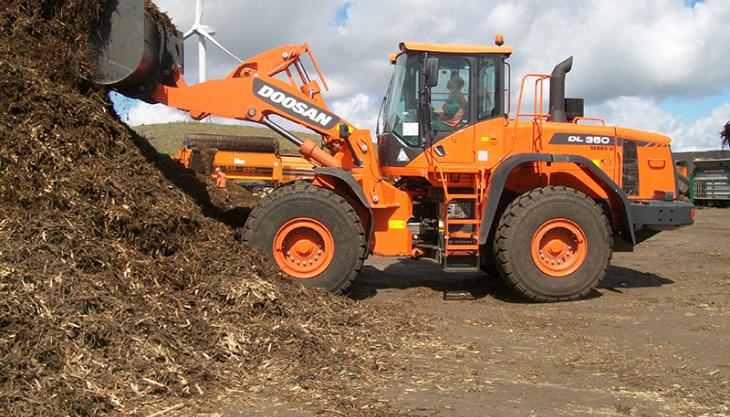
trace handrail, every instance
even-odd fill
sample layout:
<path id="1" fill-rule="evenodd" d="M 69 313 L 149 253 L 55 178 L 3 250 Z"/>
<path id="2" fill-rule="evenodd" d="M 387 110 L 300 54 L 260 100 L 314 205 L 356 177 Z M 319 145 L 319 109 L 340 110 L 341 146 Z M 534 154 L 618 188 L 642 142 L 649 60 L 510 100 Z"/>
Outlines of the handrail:
<path id="1" fill-rule="evenodd" d="M 576 117 L 572 119 L 571 123 L 574 124 L 578 124 L 578 121 L 582 120 L 593 121 L 601 122 L 603 126 L 606 126 L 606 120 L 600 117 Z"/>
<path id="2" fill-rule="evenodd" d="M 545 79 L 549 79 L 551 76 L 548 74 L 530 73 L 532 74 L 526 74 L 522 79 L 520 88 L 520 92 L 518 100 L 517 111 L 515 119 L 516 124 L 520 117 L 528 116 L 539 117 L 546 117 L 542 110 L 542 100 L 543 96 L 542 91 L 543 84 L 542 84 Z M 529 78 L 537 78 L 535 86 L 536 91 L 539 86 L 540 88 L 540 97 L 541 99 L 539 108 L 537 105 L 537 95 L 536 93 L 534 104 L 535 102 L 535 108 L 540 111 L 538 113 L 522 114 L 521 112 L 524 93 L 524 89 L 525 83 Z"/>
<path id="3" fill-rule="evenodd" d="M 549 120 L 549 114 L 543 113 L 543 107 L 544 97 L 543 93 L 544 89 L 544 81 L 552 76 L 548 74 L 532 73 L 530 74 L 526 74 L 522 79 L 521 83 L 514 129 L 516 138 L 517 128 L 521 117 L 532 117 L 534 123 L 538 125 L 537 127 L 540 134 L 532 139 L 534 139 L 531 144 L 534 152 L 540 152 L 536 148 L 536 141 L 542 134 L 542 122 Z M 524 91 L 525 83 L 530 78 L 535 78 L 534 97 L 534 113 L 524 113 L 526 114 L 521 113 Z"/>
<path id="4" fill-rule="evenodd" d="M 442 184 L 442 186 L 444 190 L 444 201 L 449 202 L 450 198 L 448 190 L 448 179 L 446 178 L 444 173 L 440 165 L 436 164 L 437 165 L 434 165 L 439 180 Z"/>

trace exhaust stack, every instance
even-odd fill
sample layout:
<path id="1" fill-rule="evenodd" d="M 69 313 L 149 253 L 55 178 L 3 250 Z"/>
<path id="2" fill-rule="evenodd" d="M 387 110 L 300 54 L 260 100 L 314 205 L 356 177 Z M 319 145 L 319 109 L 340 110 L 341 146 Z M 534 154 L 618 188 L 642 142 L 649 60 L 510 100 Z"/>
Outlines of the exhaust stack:
<path id="1" fill-rule="evenodd" d="M 571 70 L 573 62 L 573 57 L 571 56 L 556 66 L 551 74 L 550 87 L 550 121 L 553 122 L 565 123 L 569 120 L 566 113 L 565 88 L 565 74 Z"/>

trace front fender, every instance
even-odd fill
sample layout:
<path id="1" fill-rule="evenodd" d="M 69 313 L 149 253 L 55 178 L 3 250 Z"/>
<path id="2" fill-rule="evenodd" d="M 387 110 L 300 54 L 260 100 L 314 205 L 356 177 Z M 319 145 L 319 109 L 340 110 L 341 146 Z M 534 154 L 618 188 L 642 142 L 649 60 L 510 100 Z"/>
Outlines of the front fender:
<path id="1" fill-rule="evenodd" d="M 325 167 L 314 168 L 315 173 L 318 175 L 334 178 L 342 186 L 347 188 L 358 200 L 366 210 L 368 215 L 367 247 L 369 248 L 372 242 L 375 228 L 372 208 L 363 191 L 361 186 L 355 179 L 351 173 L 339 168 Z"/>

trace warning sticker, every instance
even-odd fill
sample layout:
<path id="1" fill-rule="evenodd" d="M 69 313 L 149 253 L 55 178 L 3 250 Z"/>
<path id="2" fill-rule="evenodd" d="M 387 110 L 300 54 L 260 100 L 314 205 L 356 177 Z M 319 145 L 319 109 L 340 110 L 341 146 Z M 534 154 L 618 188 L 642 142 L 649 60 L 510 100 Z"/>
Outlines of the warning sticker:
<path id="1" fill-rule="evenodd" d="M 406 162 L 410 161 L 410 159 L 402 148 L 400 151 L 397 160 L 399 162 Z"/>
<path id="2" fill-rule="evenodd" d="M 394 230 L 402 230 L 406 228 L 406 222 L 403 220 L 389 220 L 388 224 L 388 228 Z"/>
<path id="3" fill-rule="evenodd" d="M 403 128 L 402 132 L 403 136 L 418 136 L 419 134 L 419 125 L 416 121 L 416 123 L 411 122 L 407 122 L 403 124 Z"/>

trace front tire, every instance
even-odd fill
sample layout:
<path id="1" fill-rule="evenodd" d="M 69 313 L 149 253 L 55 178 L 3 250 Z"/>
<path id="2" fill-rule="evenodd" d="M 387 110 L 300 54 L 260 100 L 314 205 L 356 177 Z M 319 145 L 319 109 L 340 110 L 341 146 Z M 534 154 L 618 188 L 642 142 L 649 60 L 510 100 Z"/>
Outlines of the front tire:
<path id="1" fill-rule="evenodd" d="M 581 192 L 565 187 L 546 187 L 533 190 L 520 196 L 507 207 L 500 220 L 493 247 L 494 254 L 500 274 L 507 284 L 527 299 L 540 302 L 573 300 L 582 298 L 593 290 L 605 275 L 612 255 L 612 232 L 609 222 L 600 206 Z"/>
<path id="2" fill-rule="evenodd" d="M 349 286 L 358 274 L 366 255 L 366 239 L 360 220 L 352 206 L 343 198 L 331 191 L 323 188 L 304 184 L 295 184 L 279 188 L 262 200 L 249 216 L 243 234 L 244 241 L 262 250 L 269 260 L 291 279 L 307 286 L 324 288 L 338 295 Z"/>

